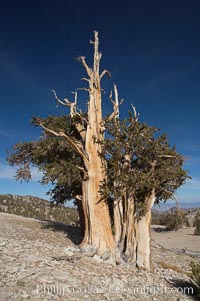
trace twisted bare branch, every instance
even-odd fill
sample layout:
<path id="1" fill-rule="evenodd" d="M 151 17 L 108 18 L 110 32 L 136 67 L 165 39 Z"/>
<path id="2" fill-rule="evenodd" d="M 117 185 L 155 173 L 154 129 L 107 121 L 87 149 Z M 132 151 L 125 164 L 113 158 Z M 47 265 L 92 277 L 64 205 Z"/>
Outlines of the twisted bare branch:
<path id="1" fill-rule="evenodd" d="M 111 89 L 110 95 L 109 97 L 111 102 L 113 105 L 113 110 L 112 114 L 108 117 L 108 121 L 110 121 L 114 118 L 119 118 L 119 105 L 121 105 L 123 101 L 123 98 L 120 102 L 119 104 L 118 93 L 117 87 L 114 83 L 114 95 L 115 97 L 113 101 L 113 93 Z"/>
<path id="2" fill-rule="evenodd" d="M 63 106 L 67 106 L 66 102 L 61 101 L 58 97 L 55 90 L 52 90 L 53 93 L 55 98 L 56 99 L 58 103 L 62 104 Z"/>
<path id="3" fill-rule="evenodd" d="M 88 82 L 91 80 L 89 79 L 84 77 L 80 79 Z"/>
<path id="4" fill-rule="evenodd" d="M 107 70 L 106 69 L 104 70 L 103 71 L 100 76 L 100 79 L 102 79 L 104 75 L 106 75 L 107 74 L 110 80 L 111 76 L 111 73 Z"/>
<path id="5" fill-rule="evenodd" d="M 60 137 L 64 137 L 77 152 L 82 158 L 86 164 L 87 162 L 88 164 L 88 160 L 87 156 L 84 151 L 82 143 L 78 140 L 74 139 L 74 138 L 72 139 L 67 135 L 63 132 L 57 132 L 53 130 L 48 128 L 45 126 L 40 122 L 39 124 L 45 131 L 50 133 L 54 135 L 55 136 Z"/>
<path id="6" fill-rule="evenodd" d="M 176 156 L 170 155 L 166 155 L 162 154 L 164 155 L 159 155 L 156 157 L 161 157 L 172 158 L 176 158 Z"/>
<path id="7" fill-rule="evenodd" d="M 137 113 L 135 105 L 134 107 L 132 103 L 131 105 L 132 109 L 133 109 L 134 115 L 134 120 L 137 121 L 138 121 L 140 115 L 138 114 L 140 113 Z"/>
<path id="8" fill-rule="evenodd" d="M 88 65 L 86 62 L 85 57 L 83 56 L 79 56 L 78 58 L 77 56 L 77 61 L 81 62 L 83 65 L 89 77 L 91 78 L 92 74 L 92 70 Z"/>
<path id="9" fill-rule="evenodd" d="M 64 101 L 61 101 L 58 97 L 55 91 L 56 90 L 52 90 L 53 93 L 55 98 L 56 99 L 58 103 L 63 104 L 61 105 L 70 107 L 70 114 L 72 118 L 76 113 L 77 99 L 77 91 L 71 93 L 74 94 L 74 102 L 70 102 L 67 98 L 64 98 Z"/>
<path id="10" fill-rule="evenodd" d="M 58 102 L 59 103 L 65 106 L 66 106 L 70 107 L 70 115 L 71 117 L 78 116 L 82 122 L 80 122 L 76 123 L 76 128 L 78 131 L 80 135 L 84 142 L 85 138 L 85 135 L 86 129 L 83 123 L 83 121 L 87 123 L 87 119 L 82 116 L 81 115 L 81 114 L 77 112 L 77 91 L 70 93 L 74 94 L 74 102 L 70 102 L 66 97 L 63 102 L 58 98 L 56 93 L 53 89 L 52 91 L 55 97 Z"/>
<path id="11" fill-rule="evenodd" d="M 85 91 L 89 93 L 90 91 L 90 89 L 83 87 L 81 88 L 77 88 L 77 90 L 84 91 Z"/>

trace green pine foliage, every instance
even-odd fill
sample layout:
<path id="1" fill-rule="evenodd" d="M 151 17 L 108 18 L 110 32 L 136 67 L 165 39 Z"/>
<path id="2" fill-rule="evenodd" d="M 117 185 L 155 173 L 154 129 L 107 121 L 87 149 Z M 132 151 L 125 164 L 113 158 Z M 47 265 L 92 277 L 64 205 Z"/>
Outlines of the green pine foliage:
<path id="1" fill-rule="evenodd" d="M 111 200 L 114 197 L 119 197 L 123 194 L 125 189 L 127 193 L 134 193 L 134 200 L 136 203 L 139 211 L 143 209 L 143 203 L 145 198 L 150 192 L 154 188 L 156 192 L 156 203 L 173 197 L 175 190 L 184 183 L 187 177 L 187 172 L 182 168 L 184 161 L 183 157 L 177 153 L 175 147 L 170 147 L 166 134 L 159 135 L 159 129 L 149 126 L 145 123 L 139 122 L 131 112 L 128 119 L 120 121 L 113 120 L 111 123 L 105 120 L 106 138 L 104 144 L 104 153 L 100 154 L 107 160 L 107 169 L 108 181 L 102 184 L 101 191 L 104 196 Z M 41 138 L 36 141 L 18 143 L 9 151 L 8 161 L 11 166 L 16 165 L 18 168 L 15 179 L 29 181 L 31 178 L 31 166 L 37 166 L 39 170 L 43 172 L 42 184 L 52 183 L 53 187 L 48 193 L 56 203 L 62 203 L 68 200 L 74 199 L 76 195 L 82 195 L 82 189 L 83 174 L 82 170 L 83 164 L 82 160 L 64 138 L 55 136 L 49 133 L 43 131 Z M 76 118 L 72 118 L 68 116 L 50 116 L 46 118 L 33 118 L 32 123 L 37 127 L 41 122 L 47 127 L 58 132 L 63 130 L 68 136 L 81 140 L 80 135 L 76 129 L 75 123 L 81 121 Z"/>
<path id="2" fill-rule="evenodd" d="M 52 183 L 53 187 L 48 193 L 56 203 L 62 203 L 75 197 L 75 195 L 79 195 L 82 193 L 81 184 L 83 175 L 79 167 L 83 165 L 82 161 L 67 142 L 62 138 L 43 132 L 43 133 L 40 139 L 36 141 L 16 143 L 9 152 L 8 161 L 11 166 L 17 165 L 18 169 L 15 176 L 17 180 L 26 181 L 31 180 L 31 166 L 37 166 L 40 171 L 43 172 L 43 177 L 40 184 Z M 68 134 L 70 133 L 79 136 L 73 124 L 73 120 L 66 116 L 50 116 L 43 119 L 33 118 L 32 122 L 36 127 L 42 121 L 46 126 L 51 125 L 51 129 L 59 131 L 62 130 Z"/>
<path id="3" fill-rule="evenodd" d="M 175 147 L 170 147 L 166 134 L 159 135 L 159 129 L 149 126 L 145 123 L 139 122 L 131 112 L 128 119 L 121 121 L 115 120 L 107 125 L 108 131 L 108 137 L 105 142 L 104 149 L 108 164 L 108 180 L 102 189 L 109 197 L 120 197 L 126 189 L 126 193 L 134 193 L 134 200 L 138 206 L 138 210 L 142 209 L 144 200 L 154 188 L 156 192 L 156 202 L 158 203 L 163 200 L 165 201 L 170 198 L 172 198 L 177 188 L 184 184 L 187 177 L 187 172 L 183 168 L 184 158 L 179 154 L 178 154 Z"/>

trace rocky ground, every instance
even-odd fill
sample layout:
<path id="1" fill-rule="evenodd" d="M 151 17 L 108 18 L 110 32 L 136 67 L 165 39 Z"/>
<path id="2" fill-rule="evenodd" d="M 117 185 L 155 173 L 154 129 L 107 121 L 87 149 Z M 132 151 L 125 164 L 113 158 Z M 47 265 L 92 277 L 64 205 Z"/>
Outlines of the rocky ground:
<path id="1" fill-rule="evenodd" d="M 199 253 L 200 249 L 200 237 L 193 237 L 193 229 L 180 230 L 179 232 L 164 232 L 157 228 L 152 230 L 152 245 L 155 274 L 136 270 L 130 266 L 115 266 L 109 262 L 102 262 L 97 256 L 90 258 L 79 252 L 77 245 L 80 241 L 80 234 L 75 226 L 64 226 L 58 223 L 42 221 L 0 212 L 0 301 L 17 301 L 26 300 L 41 301 L 50 300 L 71 301 L 86 300 L 90 301 L 119 300 L 163 300 L 199 300 L 196 294 L 192 294 L 193 284 L 187 274 L 190 270 L 189 264 L 191 260 L 200 261 Z M 186 294 L 189 288 L 191 294 Z"/>

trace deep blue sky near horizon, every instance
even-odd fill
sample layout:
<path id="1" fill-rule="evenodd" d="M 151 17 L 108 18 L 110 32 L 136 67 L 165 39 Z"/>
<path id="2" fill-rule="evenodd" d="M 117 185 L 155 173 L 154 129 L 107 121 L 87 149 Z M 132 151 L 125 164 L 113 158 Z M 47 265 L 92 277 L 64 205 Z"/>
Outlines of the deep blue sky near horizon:
<path id="1" fill-rule="evenodd" d="M 200 1 L 153 1 L 125 1 L 118 3 L 114 1 L 104 1 L 99 2 L 89 1 L 45 1 L 1 0 L 0 21 L 1 34 L 0 45 L 0 96 L 1 100 L 0 133 L 1 142 L 0 147 L 0 193 L 30 194 L 47 198 L 45 194 L 49 187 L 41 187 L 37 181 L 40 177 L 35 168 L 33 172 L 33 181 L 29 183 L 18 183 L 13 178 L 14 170 L 9 167 L 6 162 L 6 150 L 19 141 L 28 141 L 36 139 L 40 136 L 40 130 L 33 127 L 29 122 L 33 115 L 43 117 L 53 114 L 65 114 L 64 108 L 57 108 L 51 90 L 55 89 L 60 97 L 70 97 L 70 92 L 85 84 L 79 80 L 86 74 L 83 67 L 73 59 L 81 54 L 85 56 L 89 64 L 92 60 L 92 48 L 88 41 L 93 38 L 93 31 L 98 29 L 100 41 L 100 49 L 103 55 L 101 64 L 101 68 L 110 70 L 112 75 L 111 81 L 105 78 L 102 84 L 107 93 L 103 97 L 103 109 L 105 115 L 112 109 L 108 99 L 109 93 L 113 83 L 117 84 L 120 96 L 126 100 L 121 108 L 121 117 L 126 116 L 132 102 L 137 108 L 141 120 L 158 127 L 168 134 L 171 145 L 176 144 L 178 151 L 187 158 L 185 166 L 192 178 L 189 182 L 178 191 L 177 197 L 181 202 L 200 201 L 200 142 L 199 138 L 200 128 L 199 118 L 200 112 Z M 87 95 L 79 92 L 79 106 L 82 107 L 86 103 Z"/>

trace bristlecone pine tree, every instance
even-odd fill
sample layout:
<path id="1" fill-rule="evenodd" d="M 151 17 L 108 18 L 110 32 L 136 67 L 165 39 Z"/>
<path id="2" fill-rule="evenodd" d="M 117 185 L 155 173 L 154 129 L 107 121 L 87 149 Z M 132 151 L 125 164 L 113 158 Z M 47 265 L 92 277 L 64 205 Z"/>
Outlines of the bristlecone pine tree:
<path id="1" fill-rule="evenodd" d="M 136 262 L 137 267 L 141 269 L 154 270 L 151 261 L 150 236 L 151 210 L 154 203 L 158 203 L 162 200 L 166 201 L 167 199 L 172 198 L 174 193 L 179 186 L 183 184 L 187 176 L 185 171 L 182 168 L 183 162 L 183 158 L 176 152 L 175 147 L 170 148 L 165 134 L 158 136 L 158 129 L 148 126 L 144 123 L 140 123 L 135 109 L 133 106 L 133 113 L 129 112 L 129 118 L 121 122 L 114 120 L 106 126 L 110 138 L 105 140 L 104 145 L 105 152 L 108 157 L 108 178 L 102 187 L 102 193 L 105 193 L 112 203 L 112 212 L 115 235 L 115 242 L 123 259 L 130 262 Z"/>
<path id="2" fill-rule="evenodd" d="M 171 198 L 178 187 L 184 183 L 188 174 L 182 169 L 183 159 L 176 151 L 175 147 L 170 148 L 165 135 L 157 136 L 157 129 L 138 122 L 138 116 L 135 107 L 126 120 L 120 122 L 119 115 L 119 108 L 118 91 L 114 84 L 114 98 L 111 91 L 110 100 L 113 105 L 113 111 L 107 118 L 103 118 L 102 107 L 102 95 L 101 80 L 103 76 L 110 73 L 106 70 L 100 72 L 100 61 L 102 56 L 99 50 L 98 32 L 94 32 L 94 39 L 91 43 L 94 48 L 94 59 L 92 69 L 86 62 L 85 57 L 81 56 L 77 59 L 84 65 L 87 76 L 82 79 L 88 83 L 88 87 L 83 89 L 89 94 L 87 112 L 83 113 L 77 109 L 77 92 L 74 93 L 74 101 L 70 103 L 69 99 L 60 100 L 54 90 L 53 92 L 58 103 L 71 109 L 69 115 L 60 117 L 50 116 L 46 118 L 33 118 L 33 124 L 43 129 L 43 136 L 39 141 L 19 143 L 13 146 L 8 158 L 9 164 L 19 166 L 16 176 L 17 179 L 26 180 L 31 180 L 30 166 L 35 165 L 44 173 L 42 184 L 51 182 L 54 188 L 49 192 L 54 200 L 63 202 L 72 198 L 76 200 L 78 208 L 82 230 L 84 234 L 80 247 L 91 256 L 97 254 L 104 260 L 111 258 L 117 263 L 126 262 L 133 262 L 139 269 L 154 270 L 151 261 L 150 238 L 151 209 L 154 203 Z"/>

